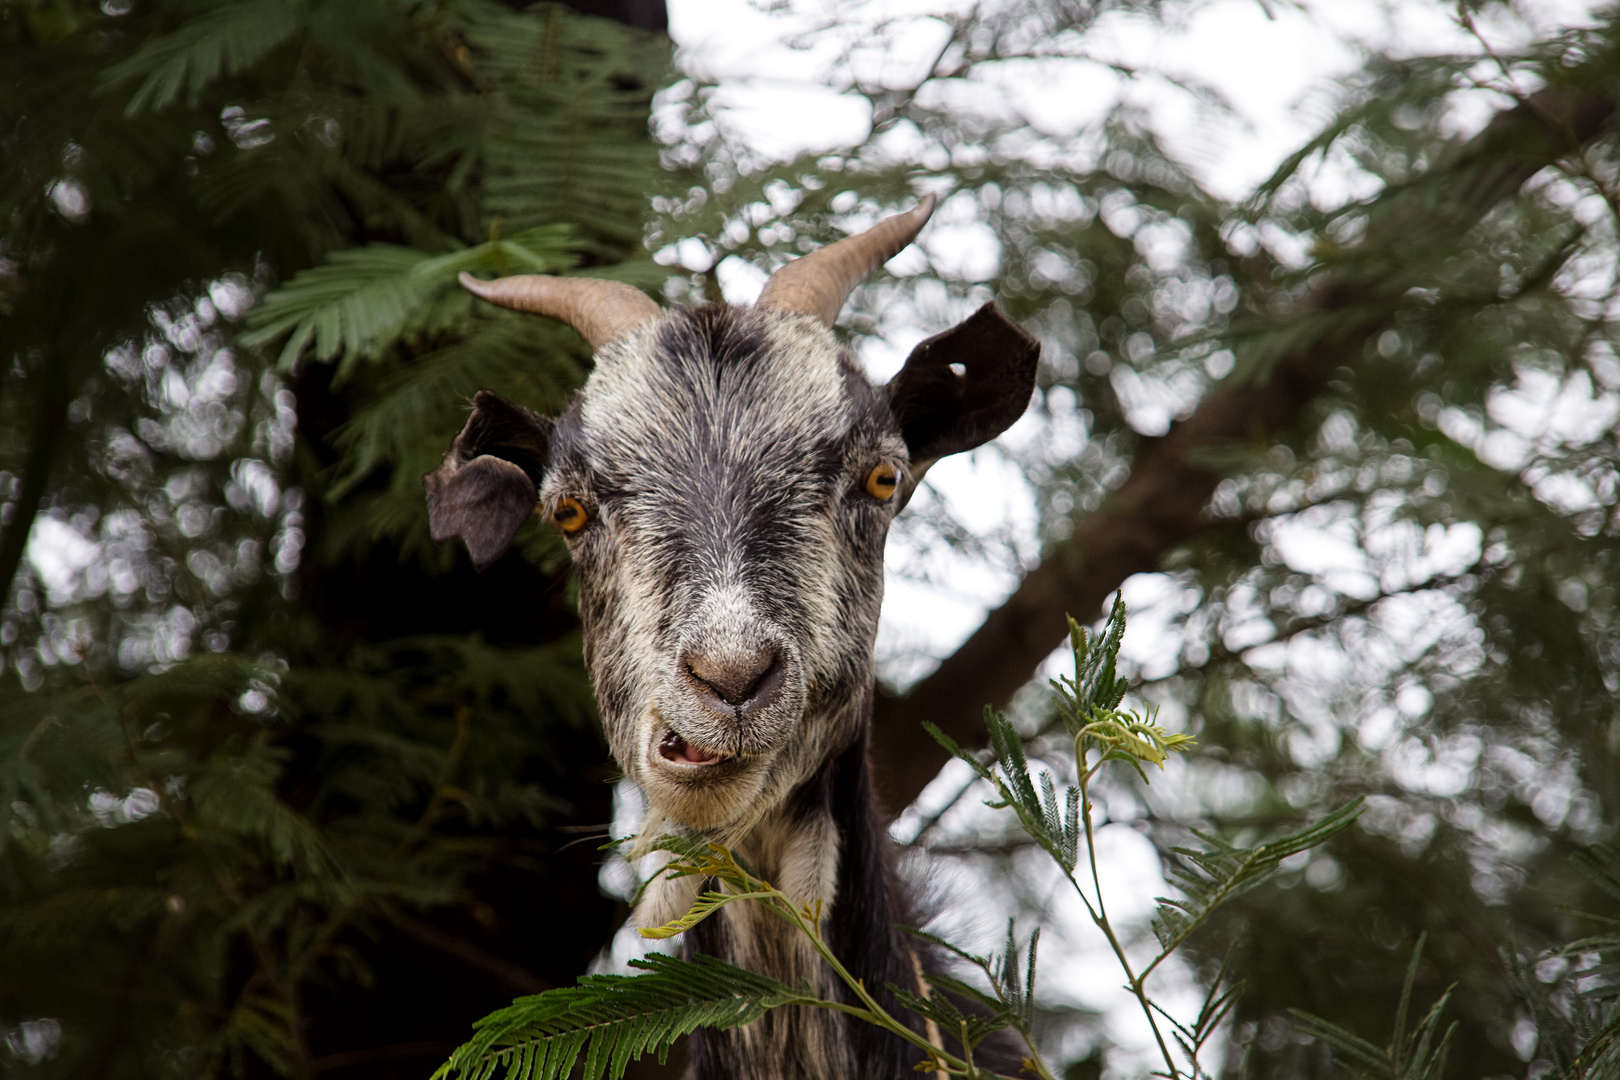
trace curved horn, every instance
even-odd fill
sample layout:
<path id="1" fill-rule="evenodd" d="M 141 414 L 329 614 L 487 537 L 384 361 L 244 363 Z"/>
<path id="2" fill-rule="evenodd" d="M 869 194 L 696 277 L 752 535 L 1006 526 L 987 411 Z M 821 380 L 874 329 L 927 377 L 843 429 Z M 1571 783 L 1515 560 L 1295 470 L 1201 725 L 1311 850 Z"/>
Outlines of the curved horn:
<path id="1" fill-rule="evenodd" d="M 463 272 L 458 278 L 465 289 L 489 302 L 516 310 L 541 314 L 565 322 L 578 332 L 595 350 L 662 314 L 659 305 L 644 293 L 626 283 L 592 278 L 566 278 L 544 275 L 518 275 L 483 281 Z"/>
<path id="2" fill-rule="evenodd" d="M 927 222 L 938 200 L 930 193 L 912 210 L 889 217 L 865 232 L 835 242 L 784 265 L 769 278 L 756 306 L 812 315 L 831 328 L 850 293 L 865 277 L 908 245 Z"/>

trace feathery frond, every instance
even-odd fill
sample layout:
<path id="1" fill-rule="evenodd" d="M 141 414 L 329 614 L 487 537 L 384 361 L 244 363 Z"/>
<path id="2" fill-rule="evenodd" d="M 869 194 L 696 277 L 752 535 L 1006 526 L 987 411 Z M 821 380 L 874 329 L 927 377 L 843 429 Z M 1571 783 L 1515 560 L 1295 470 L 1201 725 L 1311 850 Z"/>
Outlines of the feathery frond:
<path id="1" fill-rule="evenodd" d="M 1206 845 L 1200 849 L 1177 847 L 1174 852 L 1182 858 L 1172 869 L 1173 880 L 1183 893 L 1184 899 L 1161 898 L 1152 926 L 1161 946 L 1160 961 L 1181 946 L 1221 905 L 1256 885 L 1275 871 L 1282 859 L 1319 846 L 1356 821 L 1364 809 L 1364 800 L 1358 797 L 1303 829 L 1250 848 L 1239 848 L 1203 831 L 1193 832 Z"/>
<path id="2" fill-rule="evenodd" d="M 1379 1047 L 1337 1025 L 1297 1009 L 1291 1011 L 1305 1032 L 1331 1046 L 1339 1055 L 1339 1063 L 1357 1080 L 1441 1080 L 1457 1025 L 1455 1021 L 1440 1032 L 1441 1015 L 1451 998 L 1454 987 L 1448 988 L 1408 1033 L 1407 1026 L 1413 990 L 1426 936 L 1422 935 L 1414 948 L 1395 1013 L 1390 1041 L 1385 1047 Z"/>
<path id="3" fill-rule="evenodd" d="M 628 1063 L 654 1051 L 662 1063 L 671 1043 L 701 1026 L 722 1029 L 748 1024 L 772 1008 L 816 999 L 776 981 L 702 955 L 690 961 L 654 953 L 631 964 L 645 973 L 634 976 L 599 975 L 582 977 L 577 987 L 554 990 L 524 998 L 478 1022 L 476 1035 L 433 1074 L 435 1080 L 563 1080 L 583 1057 L 582 1080 L 622 1077 Z"/>
<path id="4" fill-rule="evenodd" d="M 243 73 L 305 28 L 312 6 L 295 4 L 289 0 L 252 0 L 232 3 L 221 2 L 176 30 L 145 45 L 129 58 L 109 67 L 103 80 L 111 88 L 140 80 L 125 108 L 130 116 L 145 110 L 162 111 L 185 94 L 187 103 L 195 106 L 208 86 L 222 77 Z"/>
<path id="5" fill-rule="evenodd" d="M 409 337 L 433 338 L 467 326 L 473 301 L 456 283 L 460 272 L 553 273 L 572 265 L 568 226 L 540 226 L 510 237 L 439 256 L 390 245 L 375 245 L 335 253 L 326 264 L 301 272 L 248 315 L 249 332 L 241 338 L 246 347 L 259 347 L 287 337 L 278 365 L 288 371 L 308 347 L 318 361 L 343 357 L 339 375 L 346 375 L 356 358 L 375 359 Z"/>

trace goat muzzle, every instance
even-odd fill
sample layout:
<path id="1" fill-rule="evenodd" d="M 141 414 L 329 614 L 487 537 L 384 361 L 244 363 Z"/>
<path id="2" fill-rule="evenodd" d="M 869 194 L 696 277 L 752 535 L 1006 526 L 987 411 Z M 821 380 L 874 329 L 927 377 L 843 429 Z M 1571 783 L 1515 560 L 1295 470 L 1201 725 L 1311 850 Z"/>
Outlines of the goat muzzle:
<path id="1" fill-rule="evenodd" d="M 702 707 L 720 716 L 746 721 L 775 705 L 781 698 L 786 682 L 786 668 L 781 649 L 774 645 L 766 645 L 747 653 L 707 653 L 691 649 L 683 650 L 678 662 L 685 690 Z"/>

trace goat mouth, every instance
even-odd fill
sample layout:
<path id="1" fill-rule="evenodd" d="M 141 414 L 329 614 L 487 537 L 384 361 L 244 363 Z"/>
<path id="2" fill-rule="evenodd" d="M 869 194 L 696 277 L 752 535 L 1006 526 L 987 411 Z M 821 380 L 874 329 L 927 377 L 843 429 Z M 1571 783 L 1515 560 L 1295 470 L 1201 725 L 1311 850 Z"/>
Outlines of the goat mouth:
<path id="1" fill-rule="evenodd" d="M 673 729 L 668 729 L 657 747 L 660 756 L 666 760 L 676 764 L 687 766 L 706 766 L 715 765 L 725 760 L 725 756 L 718 752 L 691 745 Z"/>

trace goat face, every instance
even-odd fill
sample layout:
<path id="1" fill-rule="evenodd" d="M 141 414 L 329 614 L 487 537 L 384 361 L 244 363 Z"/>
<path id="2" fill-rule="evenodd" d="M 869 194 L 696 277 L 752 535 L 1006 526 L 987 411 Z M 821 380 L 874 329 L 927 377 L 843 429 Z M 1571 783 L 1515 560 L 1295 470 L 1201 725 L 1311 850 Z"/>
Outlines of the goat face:
<path id="1" fill-rule="evenodd" d="M 803 316 L 700 308 L 673 312 L 598 365 L 574 413 L 561 422 L 541 497 L 542 507 L 573 496 L 592 518 L 569 539 L 578 570 L 587 656 L 614 756 L 655 807 L 689 827 L 731 829 L 784 794 L 854 735 L 848 702 L 865 688 L 880 602 L 882 547 L 896 497 L 874 498 L 863 486 L 872 469 L 905 465 L 907 452 L 881 397 L 865 383 L 827 330 Z"/>
<path id="2" fill-rule="evenodd" d="M 586 655 L 613 754 L 658 814 L 692 828 L 738 837 L 859 735 L 881 600 L 883 547 L 890 522 L 931 462 L 994 437 L 1021 414 L 1031 392 L 1039 347 L 989 305 L 964 323 L 922 344 L 887 388 L 873 388 L 818 314 L 769 304 L 749 309 L 707 306 L 650 313 L 602 331 L 595 371 L 569 411 L 552 421 L 481 390 L 471 418 L 438 471 L 426 478 L 434 537 L 462 536 L 480 566 L 498 556 L 535 505 L 564 531 L 578 571 Z"/>

